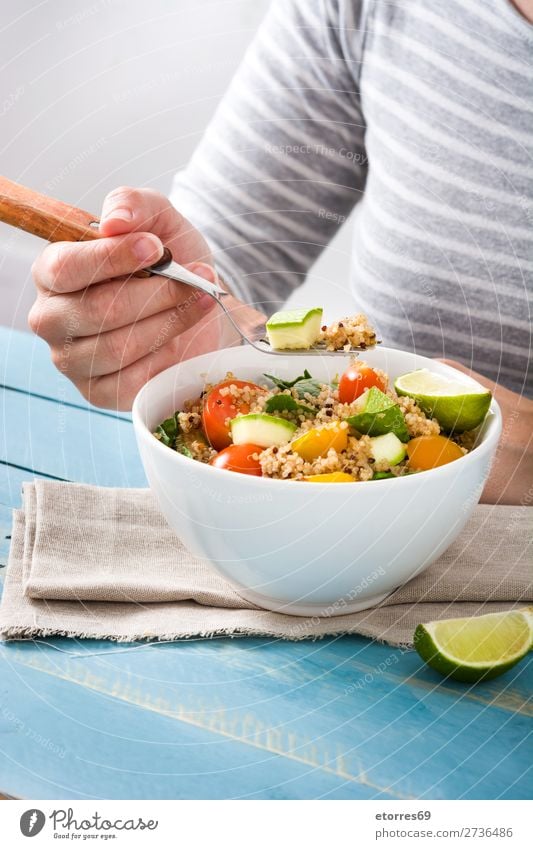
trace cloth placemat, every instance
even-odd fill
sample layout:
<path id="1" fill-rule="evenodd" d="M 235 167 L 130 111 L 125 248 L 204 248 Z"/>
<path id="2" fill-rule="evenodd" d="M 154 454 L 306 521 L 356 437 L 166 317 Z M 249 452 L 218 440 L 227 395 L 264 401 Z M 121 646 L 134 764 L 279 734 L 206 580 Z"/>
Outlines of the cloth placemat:
<path id="1" fill-rule="evenodd" d="M 395 645 L 410 645 L 417 623 L 505 610 L 533 602 L 533 581 L 531 552 L 533 508 L 479 505 L 458 539 L 435 564 L 388 597 L 378 608 L 334 617 L 297 617 L 261 610 L 245 600 L 206 562 L 190 554 L 169 528 L 149 490 L 104 488 L 39 480 L 23 485 L 23 508 L 14 512 L 12 541 L 0 612 L 0 636 L 5 639 L 58 635 L 131 641 L 142 639 L 173 639 L 222 635 L 260 635 L 292 640 L 344 633 L 356 633 Z"/>

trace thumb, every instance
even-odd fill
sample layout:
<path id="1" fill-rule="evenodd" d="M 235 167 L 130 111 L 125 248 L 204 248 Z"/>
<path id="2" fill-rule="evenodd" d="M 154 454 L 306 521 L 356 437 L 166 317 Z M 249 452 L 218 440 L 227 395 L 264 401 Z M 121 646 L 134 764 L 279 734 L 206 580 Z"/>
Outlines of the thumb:
<path id="1" fill-rule="evenodd" d="M 203 262 L 192 262 L 184 265 L 185 268 L 214 284 L 220 284 L 217 273 L 213 267 L 207 263 Z"/>

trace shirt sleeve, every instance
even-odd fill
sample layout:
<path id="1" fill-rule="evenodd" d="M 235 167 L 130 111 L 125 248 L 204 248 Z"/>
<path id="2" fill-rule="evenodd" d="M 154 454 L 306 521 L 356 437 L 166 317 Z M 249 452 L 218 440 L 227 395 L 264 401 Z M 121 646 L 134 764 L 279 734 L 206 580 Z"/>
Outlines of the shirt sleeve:
<path id="1" fill-rule="evenodd" d="M 176 176 L 170 200 L 204 235 L 212 248 L 218 270 L 241 299 L 273 312 L 304 279 L 306 273 L 360 198 L 366 180 L 365 130 L 360 103 L 358 81 L 364 31 L 360 0 L 274 0 L 253 42 L 187 168 Z"/>

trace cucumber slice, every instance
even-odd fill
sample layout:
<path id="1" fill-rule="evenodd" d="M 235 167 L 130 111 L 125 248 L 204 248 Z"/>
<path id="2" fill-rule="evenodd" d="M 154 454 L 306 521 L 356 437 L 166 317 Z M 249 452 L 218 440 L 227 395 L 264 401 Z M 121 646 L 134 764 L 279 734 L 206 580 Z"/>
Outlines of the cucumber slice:
<path id="1" fill-rule="evenodd" d="M 408 442 L 410 438 L 403 414 L 399 406 L 392 401 L 387 395 L 375 387 L 371 387 L 358 400 L 355 407 L 357 412 L 351 416 L 347 420 L 352 427 L 360 433 L 372 436 L 378 436 L 389 433 L 393 433 L 403 442 Z"/>
<path id="2" fill-rule="evenodd" d="M 296 425 L 282 418 L 266 414 L 246 414 L 232 419 L 230 425 L 232 440 L 235 445 L 250 443 L 263 447 L 280 446 L 289 442 L 297 428 Z"/>
<path id="3" fill-rule="evenodd" d="M 394 433 L 388 433 L 370 439 L 372 455 L 376 462 L 385 462 L 390 466 L 396 465 L 405 459 L 407 453 L 405 446 Z"/>
<path id="4" fill-rule="evenodd" d="M 323 310 L 319 308 L 304 309 L 306 308 L 280 311 L 272 315 L 266 324 L 268 339 L 271 347 L 277 350 L 290 349 L 309 349 L 318 339 L 321 327 Z"/>

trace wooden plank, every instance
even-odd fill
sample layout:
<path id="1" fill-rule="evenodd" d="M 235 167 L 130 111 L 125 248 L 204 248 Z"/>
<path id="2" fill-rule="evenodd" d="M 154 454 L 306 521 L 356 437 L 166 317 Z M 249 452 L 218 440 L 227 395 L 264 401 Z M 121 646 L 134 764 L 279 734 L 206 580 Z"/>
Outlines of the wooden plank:
<path id="1" fill-rule="evenodd" d="M 61 714 L 61 722 L 74 718 L 99 730 L 107 739 L 97 746 L 100 756 L 86 755 L 91 765 L 112 772 L 114 762 L 125 766 L 136 761 L 135 752 L 124 753 L 116 740 L 107 738 L 107 699 L 134 706 L 146 712 L 145 734 L 150 738 L 161 716 L 173 721 L 172 740 L 183 740 L 192 728 L 225 741 L 216 758 L 217 773 L 207 782 L 202 798 L 217 798 L 219 775 L 232 771 L 235 746 L 246 746 L 256 751 L 254 763 L 280 757 L 306 768 L 299 781 L 314 777 L 308 788 L 286 787 L 288 795 L 314 792 L 316 775 L 324 775 L 321 794 L 340 799 L 346 791 L 353 798 L 490 798 L 501 797 L 527 798 L 528 785 L 510 788 L 516 777 L 529 768 L 526 741 L 531 728 L 529 719 L 511 710 L 484 705 L 464 697 L 469 689 L 462 685 L 441 687 L 441 679 L 421 666 L 417 655 L 369 643 L 358 636 L 317 642 L 282 643 L 256 639 L 204 641 L 136 648 L 53 640 L 53 644 L 79 657 L 21 644 L 4 647 L 11 668 L 19 670 L 18 703 L 27 701 L 26 687 L 32 682 L 31 670 L 49 675 L 38 691 L 45 701 L 53 700 L 58 680 L 76 685 L 84 695 L 74 700 L 75 714 Z M 187 794 L 188 776 L 198 771 L 203 752 L 191 745 L 179 795 Z M 100 720 L 86 709 L 88 693 L 99 694 L 106 704 Z M 244 771 L 238 793 L 252 796 L 265 791 Z M 520 673 L 515 670 L 500 680 L 500 690 L 505 690 Z M 154 769 L 167 755 L 158 749 L 151 762 Z M 331 776 L 337 781 L 334 789 L 329 789 Z M 414 676 L 428 685 L 419 688 Z M 483 695 L 485 684 L 476 689 Z M 7 791 L 20 792 L 15 785 Z"/>
<path id="2" fill-rule="evenodd" d="M 21 500 L 22 485 L 24 481 L 32 480 L 37 478 L 48 479 L 46 475 L 40 475 L 28 470 L 19 468 L 0 461 L 0 504 L 11 508 L 20 506 Z"/>
<path id="3" fill-rule="evenodd" d="M 49 347 L 43 340 L 34 335 L 6 327 L 0 326 L 0 386 L 56 401 L 64 405 L 92 411 L 98 414 L 132 420 L 129 413 L 98 409 L 88 403 L 69 380 L 55 368 L 51 361 Z"/>
<path id="4" fill-rule="evenodd" d="M 12 508 L 8 507 L 4 505 L 0 505 L 0 567 L 3 567 L 7 565 L 7 561 L 11 537 L 12 515 Z"/>
<path id="5" fill-rule="evenodd" d="M 123 419 L 97 415 L 86 410 L 66 406 L 22 393 L 5 389 L 0 391 L 0 407 L 4 422 L 0 439 L 0 460 L 42 475 L 50 475 L 63 479 L 107 486 L 146 486 L 146 481 L 137 449 L 131 423 Z"/>
<path id="6" fill-rule="evenodd" d="M 98 692 L 74 687 L 67 682 L 33 671 L 9 666 L 2 686 L 14 693 L 26 695 L 7 710 L 0 710 L 3 738 L 8 744 L 8 756 L 0 760 L 0 786 L 10 794 L 28 798 L 179 798 L 317 798 L 325 794 L 339 798 L 354 798 L 354 786 L 333 773 L 221 736 L 217 731 L 175 721 L 171 718 Z M 356 785 L 357 798 L 372 798 L 376 793 L 363 785 Z"/>

